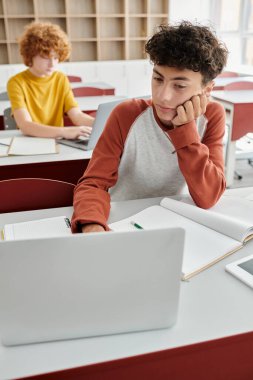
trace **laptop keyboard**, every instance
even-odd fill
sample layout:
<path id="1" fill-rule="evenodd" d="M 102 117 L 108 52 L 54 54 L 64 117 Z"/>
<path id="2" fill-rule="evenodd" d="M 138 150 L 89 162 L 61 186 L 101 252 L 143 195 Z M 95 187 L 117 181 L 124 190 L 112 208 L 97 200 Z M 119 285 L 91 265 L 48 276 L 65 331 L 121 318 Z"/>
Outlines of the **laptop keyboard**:
<path id="1" fill-rule="evenodd" d="M 85 140 L 75 139 L 77 140 L 73 140 L 76 144 L 81 145 L 87 145 L 87 144 L 89 140 L 87 140 L 89 139 Z"/>

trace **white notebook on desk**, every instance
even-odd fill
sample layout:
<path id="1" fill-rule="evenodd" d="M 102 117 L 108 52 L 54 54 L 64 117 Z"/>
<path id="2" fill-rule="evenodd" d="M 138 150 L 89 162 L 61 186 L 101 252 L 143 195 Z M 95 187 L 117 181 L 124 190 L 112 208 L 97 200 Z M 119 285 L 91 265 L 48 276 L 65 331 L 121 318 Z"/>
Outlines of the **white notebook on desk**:
<path id="1" fill-rule="evenodd" d="M 16 136 L 18 137 L 13 137 L 8 151 L 8 155 L 34 155 L 49 154 L 53 154 L 58 153 L 57 145 L 55 139 L 51 138 L 28 137 L 26 136 Z"/>
<path id="2" fill-rule="evenodd" d="M 188 279 L 219 261 L 225 257 L 240 249 L 249 239 L 253 238 L 253 203 L 249 200 L 231 196 L 223 196 L 215 206 L 207 210 L 197 207 L 189 197 L 180 201 L 169 198 L 163 198 L 160 205 L 150 207 L 124 220 L 110 224 L 110 228 L 115 231 L 122 231 L 136 228 L 130 223 L 133 222 L 145 229 L 167 227 L 182 227 L 186 230 L 185 248 L 182 271 L 182 279 Z"/>
<path id="3" fill-rule="evenodd" d="M 67 236 L 71 235 L 71 227 L 70 220 L 65 216 L 59 216 L 55 217 L 41 219 L 30 221 L 8 224 L 5 225 L 2 231 L 2 240 L 8 241 L 12 240 L 16 240 L 33 239 L 54 237 L 61 236 Z"/>

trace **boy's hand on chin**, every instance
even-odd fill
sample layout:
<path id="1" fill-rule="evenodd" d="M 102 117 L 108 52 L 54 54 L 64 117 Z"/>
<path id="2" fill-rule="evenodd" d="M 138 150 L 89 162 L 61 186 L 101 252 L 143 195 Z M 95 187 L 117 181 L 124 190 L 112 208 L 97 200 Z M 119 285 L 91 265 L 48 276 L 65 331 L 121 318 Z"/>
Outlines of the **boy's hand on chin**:
<path id="1" fill-rule="evenodd" d="M 208 97 L 204 94 L 200 94 L 202 95 L 195 95 L 189 100 L 184 103 L 184 104 L 177 107 L 177 115 L 172 119 L 172 123 L 175 128 L 188 123 L 196 119 L 205 113 L 208 102 Z"/>

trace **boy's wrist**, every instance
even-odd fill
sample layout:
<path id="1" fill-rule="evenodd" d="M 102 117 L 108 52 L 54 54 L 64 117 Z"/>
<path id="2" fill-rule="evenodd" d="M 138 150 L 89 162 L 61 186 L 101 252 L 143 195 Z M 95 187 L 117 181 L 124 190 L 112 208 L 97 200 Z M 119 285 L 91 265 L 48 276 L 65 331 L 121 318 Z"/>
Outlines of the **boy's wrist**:
<path id="1" fill-rule="evenodd" d="M 105 230 L 103 226 L 99 224 L 95 223 L 89 223 L 81 225 L 81 229 L 83 233 L 92 232 L 104 232 Z"/>

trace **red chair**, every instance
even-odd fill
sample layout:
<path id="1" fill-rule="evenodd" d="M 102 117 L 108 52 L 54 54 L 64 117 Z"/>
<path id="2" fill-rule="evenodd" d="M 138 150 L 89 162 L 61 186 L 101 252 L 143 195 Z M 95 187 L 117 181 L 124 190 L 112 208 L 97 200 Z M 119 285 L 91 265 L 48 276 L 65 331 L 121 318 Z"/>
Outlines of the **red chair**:
<path id="1" fill-rule="evenodd" d="M 228 84 L 224 86 L 224 91 L 243 90 L 249 90 L 253 89 L 253 81 L 239 81 L 237 82 L 233 82 Z"/>
<path id="2" fill-rule="evenodd" d="M 106 95 L 106 93 L 104 89 L 99 88 L 95 87 L 91 87 L 87 86 L 88 87 L 83 86 L 85 87 L 80 87 L 74 88 L 72 89 L 74 96 L 78 97 L 89 96 L 97 96 Z"/>
<path id="3" fill-rule="evenodd" d="M 216 77 L 218 78 L 233 77 L 238 77 L 239 75 L 238 73 L 229 71 L 225 71 L 223 72 Z"/>
<path id="4" fill-rule="evenodd" d="M 0 213 L 14 212 L 61 207 L 71 206 L 73 203 L 73 193 L 75 185 L 71 183 L 49 179 L 37 178 L 21 178 L 17 179 L 0 180 L 0 199 L 2 200 L 0 204 Z"/>
<path id="5" fill-rule="evenodd" d="M 71 82 L 82 82 L 82 78 L 78 76 L 76 76 L 68 75 L 67 77 L 70 83 Z"/>

